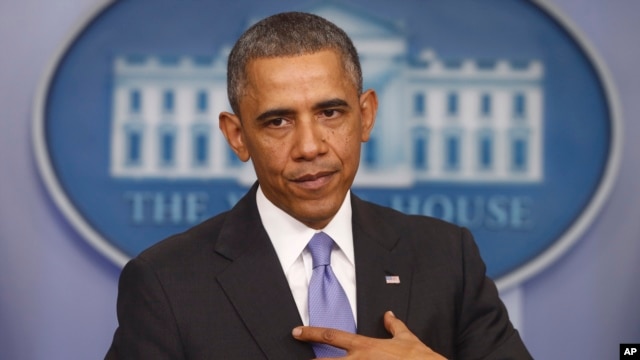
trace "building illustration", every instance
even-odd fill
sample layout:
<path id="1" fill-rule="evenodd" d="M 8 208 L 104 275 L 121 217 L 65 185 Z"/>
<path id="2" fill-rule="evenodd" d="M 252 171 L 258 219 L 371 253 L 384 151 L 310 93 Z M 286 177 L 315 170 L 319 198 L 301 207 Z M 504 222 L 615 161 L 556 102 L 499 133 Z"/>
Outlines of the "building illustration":
<path id="1" fill-rule="evenodd" d="M 311 10 L 333 21 L 351 36 L 360 54 L 366 88 L 375 88 L 379 98 L 379 111 L 371 140 L 363 145 L 361 164 L 354 186 L 410 187 L 417 183 L 434 181 L 495 183 L 502 182 L 535 183 L 543 180 L 543 64 L 535 59 L 517 62 L 506 59 L 442 59 L 435 49 L 424 49 L 418 56 L 409 57 L 406 35 L 393 24 L 354 12 L 331 2 Z M 230 110 L 226 94 L 226 49 L 213 57 L 116 56 L 113 65 L 113 87 L 111 125 L 110 173 L 113 178 L 134 179 L 233 179 L 243 184 L 251 184 L 255 178 L 251 164 L 242 163 L 235 157 L 218 128 L 218 113 Z"/>

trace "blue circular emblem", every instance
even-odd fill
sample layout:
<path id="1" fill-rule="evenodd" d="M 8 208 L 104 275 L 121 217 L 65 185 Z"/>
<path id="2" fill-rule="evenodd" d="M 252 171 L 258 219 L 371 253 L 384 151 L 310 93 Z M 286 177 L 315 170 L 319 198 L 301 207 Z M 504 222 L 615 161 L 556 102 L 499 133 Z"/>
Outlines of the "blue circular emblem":
<path id="1" fill-rule="evenodd" d="M 603 67 L 584 39 L 548 6 L 528 1 L 334 1 L 224 2 L 143 0 L 114 2 L 103 7 L 79 29 L 54 62 L 36 103 L 34 142 L 40 170 L 57 205 L 83 237 L 120 266 L 152 244 L 233 206 L 256 179 L 251 166 L 236 159 L 217 128 L 218 113 L 229 109 L 226 97 L 226 58 L 237 37 L 256 20 L 277 12 L 295 10 L 315 13 L 334 21 L 352 37 L 361 57 L 366 87 L 377 90 L 381 106 L 371 140 L 363 145 L 361 165 L 352 190 L 363 198 L 408 213 L 436 216 L 472 229 L 490 274 L 502 288 L 520 282 L 559 257 L 583 232 L 602 206 L 615 175 L 620 144 L 618 110 Z"/>

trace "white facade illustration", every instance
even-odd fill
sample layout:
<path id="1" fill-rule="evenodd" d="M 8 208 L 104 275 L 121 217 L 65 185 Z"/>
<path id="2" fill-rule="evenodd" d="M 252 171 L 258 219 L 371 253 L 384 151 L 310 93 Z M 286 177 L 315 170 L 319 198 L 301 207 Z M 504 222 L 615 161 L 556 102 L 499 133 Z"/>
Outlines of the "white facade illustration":
<path id="1" fill-rule="evenodd" d="M 374 186 L 407 187 L 419 182 L 435 181 L 458 182 L 540 182 L 543 178 L 543 64 L 536 60 L 515 63 L 505 59 L 482 60 L 462 59 L 455 61 L 439 58 L 434 50 L 425 49 L 418 58 L 409 58 L 407 39 L 394 25 L 349 11 L 332 4 L 317 7 L 314 12 L 333 21 L 351 36 L 360 54 L 366 88 L 375 88 L 379 97 L 379 111 L 371 141 L 364 144 L 360 168 L 354 186 Z M 115 59 L 111 146 L 111 175 L 116 178 L 173 179 L 233 179 L 249 185 L 255 178 L 251 165 L 240 162 L 231 151 L 217 126 L 218 112 L 230 110 L 226 95 L 226 53 L 210 58 L 177 57 L 173 58 L 120 56 Z"/>
<path id="2" fill-rule="evenodd" d="M 210 58 L 198 58 L 182 57 L 170 58 L 148 57 L 123 57 L 115 58 L 111 148 L 111 173 L 114 178 L 207 178 L 240 176 L 245 167 L 228 148 L 226 141 L 218 128 L 218 113 L 229 109 L 226 91 L 226 57 Z"/>

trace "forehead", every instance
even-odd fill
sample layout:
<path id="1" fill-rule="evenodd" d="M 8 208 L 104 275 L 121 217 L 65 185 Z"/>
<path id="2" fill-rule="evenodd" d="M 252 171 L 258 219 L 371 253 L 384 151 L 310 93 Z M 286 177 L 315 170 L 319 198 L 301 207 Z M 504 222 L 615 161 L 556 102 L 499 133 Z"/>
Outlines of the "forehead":
<path id="1" fill-rule="evenodd" d="M 258 58 L 250 61 L 246 67 L 246 75 L 245 94 L 250 96 L 260 94 L 268 95 L 270 93 L 278 91 L 298 91 L 313 90 L 317 91 L 324 88 L 333 88 L 333 92 L 339 87 L 345 92 L 355 89 L 344 67 L 340 54 L 333 50 L 323 50 L 317 52 L 293 56 Z"/>

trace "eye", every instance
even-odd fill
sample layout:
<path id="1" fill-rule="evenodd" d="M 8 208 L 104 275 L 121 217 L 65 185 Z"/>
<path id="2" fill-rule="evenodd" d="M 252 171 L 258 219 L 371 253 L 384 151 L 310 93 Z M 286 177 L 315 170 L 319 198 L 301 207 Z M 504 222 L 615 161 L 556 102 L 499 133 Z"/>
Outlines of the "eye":
<path id="1" fill-rule="evenodd" d="M 270 120 L 266 123 L 270 127 L 279 128 L 277 127 L 282 127 L 288 124 L 288 122 L 286 119 L 282 118 L 276 118 L 274 119 Z"/>
<path id="2" fill-rule="evenodd" d="M 337 110 L 335 109 L 326 109 L 321 112 L 322 117 L 328 118 L 332 118 L 336 117 L 341 113 Z"/>

